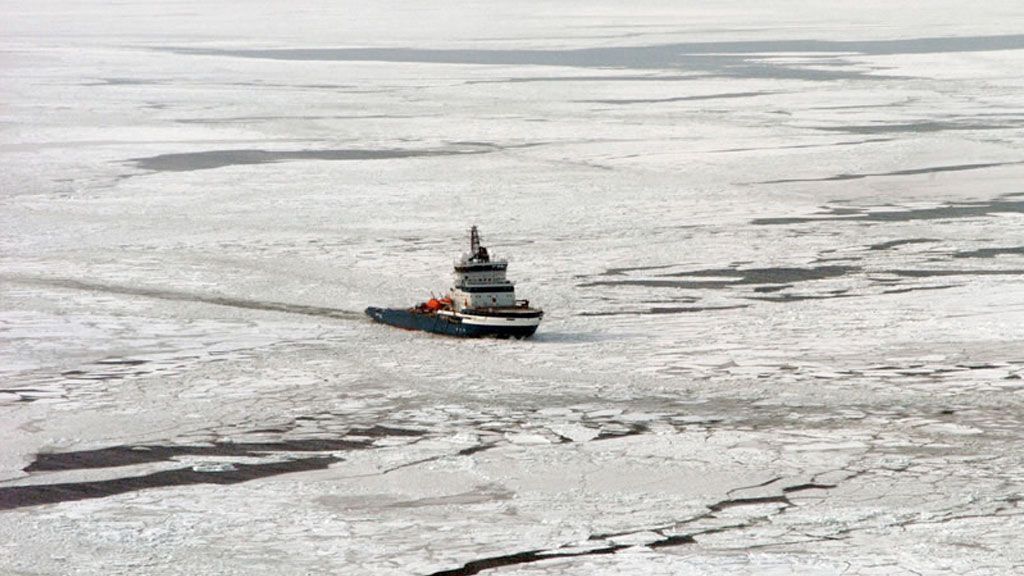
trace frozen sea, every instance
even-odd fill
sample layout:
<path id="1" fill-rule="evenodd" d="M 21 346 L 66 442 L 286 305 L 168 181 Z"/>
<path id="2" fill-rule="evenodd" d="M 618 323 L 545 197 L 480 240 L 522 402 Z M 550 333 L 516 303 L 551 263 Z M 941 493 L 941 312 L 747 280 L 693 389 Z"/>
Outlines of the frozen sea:
<path id="1" fill-rule="evenodd" d="M 801 2 L 560 2 L 2 1 L 0 14 L 0 575 L 779 575 L 1022 574 L 1024 563 L 1024 6 L 1019 1 Z M 548 311 L 535 339 L 466 341 L 388 329 L 362 317 L 367 305 L 405 306 L 447 288 L 451 264 L 475 222 L 492 251 L 507 258 L 520 294 Z"/>

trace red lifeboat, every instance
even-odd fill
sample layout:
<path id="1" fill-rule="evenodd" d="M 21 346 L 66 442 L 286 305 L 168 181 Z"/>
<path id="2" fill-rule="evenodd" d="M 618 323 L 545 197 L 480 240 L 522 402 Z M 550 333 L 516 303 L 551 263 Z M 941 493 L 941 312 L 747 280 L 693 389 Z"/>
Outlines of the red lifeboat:
<path id="1" fill-rule="evenodd" d="M 441 310 L 452 309 L 452 300 L 448 297 L 440 298 L 440 299 L 433 297 L 425 302 L 418 304 L 414 309 L 422 313 L 435 313 Z"/>

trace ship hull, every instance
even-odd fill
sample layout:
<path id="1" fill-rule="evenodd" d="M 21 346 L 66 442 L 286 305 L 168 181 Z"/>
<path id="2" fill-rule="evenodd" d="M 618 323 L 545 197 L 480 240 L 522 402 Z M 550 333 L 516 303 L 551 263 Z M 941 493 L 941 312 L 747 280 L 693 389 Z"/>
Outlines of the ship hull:
<path id="1" fill-rule="evenodd" d="M 496 338 L 528 338 L 536 332 L 540 321 L 540 315 L 531 318 L 511 319 L 495 317 L 477 316 L 466 316 L 413 311 L 404 309 L 391 309 L 370 307 L 364 312 L 372 319 L 381 323 L 409 330 L 417 330 L 456 337 L 471 338 L 491 337 Z"/>

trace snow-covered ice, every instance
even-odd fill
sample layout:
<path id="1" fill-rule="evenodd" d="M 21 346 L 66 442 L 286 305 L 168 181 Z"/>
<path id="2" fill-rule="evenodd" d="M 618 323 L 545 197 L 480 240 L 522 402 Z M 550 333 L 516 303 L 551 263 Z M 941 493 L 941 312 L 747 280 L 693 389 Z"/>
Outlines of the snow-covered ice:
<path id="1" fill-rule="evenodd" d="M 1024 395 L 1024 6 L 1017 2 L 701 3 L 541 2 L 75 2 L 3 2 L 0 77 L 0 574 L 423 574 L 1016 574 L 1023 573 Z M 509 266 L 521 294 L 548 311 L 538 335 L 529 341 L 463 341 L 387 329 L 362 318 L 367 305 L 406 305 L 443 289 L 471 222 Z"/>

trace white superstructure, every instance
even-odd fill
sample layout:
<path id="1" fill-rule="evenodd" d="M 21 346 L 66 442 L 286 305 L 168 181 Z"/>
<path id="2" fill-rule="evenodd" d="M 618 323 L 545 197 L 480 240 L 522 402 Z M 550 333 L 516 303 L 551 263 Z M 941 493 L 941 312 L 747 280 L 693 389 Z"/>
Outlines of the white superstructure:
<path id="1" fill-rule="evenodd" d="M 517 304 L 515 297 L 514 284 L 506 278 L 507 261 L 503 259 L 492 260 L 486 248 L 481 246 L 477 226 L 472 226 L 471 231 L 471 251 L 455 263 L 454 282 L 450 295 L 455 311 L 501 308 L 515 308 Z"/>

